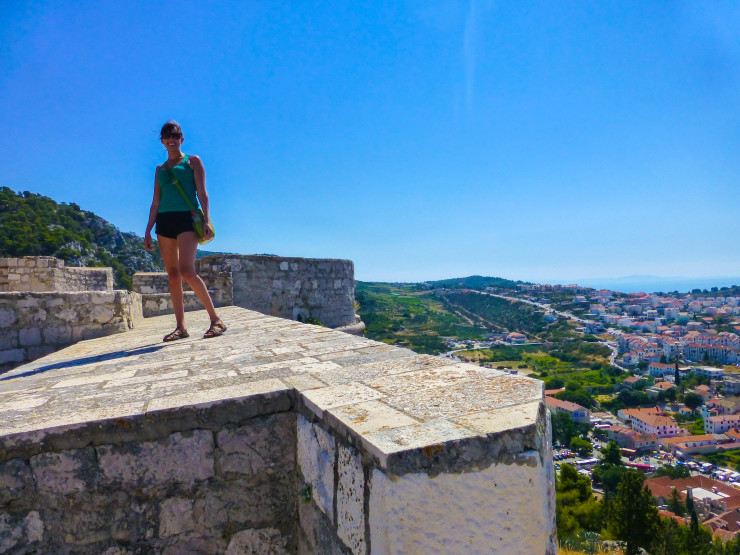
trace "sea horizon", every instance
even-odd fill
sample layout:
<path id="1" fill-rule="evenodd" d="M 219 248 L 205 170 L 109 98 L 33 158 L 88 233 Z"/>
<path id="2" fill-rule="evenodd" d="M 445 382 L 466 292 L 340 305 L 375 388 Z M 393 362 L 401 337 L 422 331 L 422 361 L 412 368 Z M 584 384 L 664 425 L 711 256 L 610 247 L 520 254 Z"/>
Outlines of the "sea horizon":
<path id="1" fill-rule="evenodd" d="M 568 282 L 597 289 L 608 289 L 616 292 L 629 293 L 642 292 L 649 293 L 662 292 L 666 293 L 676 291 L 680 293 L 688 293 L 695 289 L 709 290 L 713 287 L 721 288 L 740 284 L 740 277 L 666 277 L 647 275 L 635 275 L 616 278 L 583 278 Z"/>

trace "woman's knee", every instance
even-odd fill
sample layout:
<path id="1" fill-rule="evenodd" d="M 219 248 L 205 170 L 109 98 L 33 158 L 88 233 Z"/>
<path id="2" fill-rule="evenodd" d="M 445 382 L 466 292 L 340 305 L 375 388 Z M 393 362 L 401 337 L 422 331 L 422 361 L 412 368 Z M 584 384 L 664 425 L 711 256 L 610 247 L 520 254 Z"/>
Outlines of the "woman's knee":
<path id="1" fill-rule="evenodd" d="M 187 267 L 180 267 L 179 272 L 183 279 L 189 282 L 197 277 L 197 273 L 194 267 L 191 266 Z"/>
<path id="2" fill-rule="evenodd" d="M 176 279 L 181 279 L 182 277 L 181 271 L 180 271 L 179 267 L 174 266 L 176 267 L 166 267 L 166 271 L 169 279 L 171 280 Z"/>

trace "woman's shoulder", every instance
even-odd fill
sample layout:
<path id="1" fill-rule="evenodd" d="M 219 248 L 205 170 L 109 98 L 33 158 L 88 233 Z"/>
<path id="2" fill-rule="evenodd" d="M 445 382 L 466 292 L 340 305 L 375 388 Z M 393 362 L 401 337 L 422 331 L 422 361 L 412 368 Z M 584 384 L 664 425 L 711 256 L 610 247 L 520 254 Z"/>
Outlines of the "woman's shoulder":
<path id="1" fill-rule="evenodd" d="M 195 155 L 188 155 L 187 160 L 187 164 L 188 164 L 193 168 L 199 167 L 203 167 L 203 165 L 202 161 L 199 156 Z"/>

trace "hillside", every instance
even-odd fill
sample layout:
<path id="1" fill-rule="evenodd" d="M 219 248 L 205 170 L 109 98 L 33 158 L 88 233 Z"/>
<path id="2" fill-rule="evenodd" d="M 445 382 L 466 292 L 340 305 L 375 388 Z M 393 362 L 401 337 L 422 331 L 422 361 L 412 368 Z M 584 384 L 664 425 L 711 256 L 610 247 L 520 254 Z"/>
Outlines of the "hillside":
<path id="1" fill-rule="evenodd" d="M 59 203 L 48 197 L 28 192 L 17 193 L 4 186 L 0 190 L 0 257 L 38 256 L 54 256 L 63 260 L 69 266 L 108 266 L 113 268 L 116 289 L 131 289 L 131 276 L 137 271 L 162 271 L 164 267 L 158 249 L 148 253 L 142 246 L 143 238 L 135 234 L 123 232 L 104 219 L 91 212 L 83 210 L 75 203 Z"/>
<path id="2" fill-rule="evenodd" d="M 498 277 L 491 277 L 474 275 L 462 278 L 455 278 L 424 282 L 424 284 L 435 288 L 460 289 L 474 289 L 478 290 L 490 287 L 508 289 L 515 289 L 517 284 L 529 284 L 529 282 L 518 281 L 514 281 Z"/>
<path id="3" fill-rule="evenodd" d="M 116 289 L 132 289 L 131 276 L 138 271 L 165 271 L 155 238 L 153 252 L 143 249 L 143 237 L 129 232 L 123 232 L 106 220 L 91 212 L 83 210 L 75 203 L 59 203 L 48 197 L 26 191 L 18 194 L 6 187 L 0 187 L 0 257 L 43 256 L 53 256 L 63 260 L 67 266 L 104 266 L 113 268 Z M 218 253 L 199 249 L 196 254 L 197 258 Z"/>

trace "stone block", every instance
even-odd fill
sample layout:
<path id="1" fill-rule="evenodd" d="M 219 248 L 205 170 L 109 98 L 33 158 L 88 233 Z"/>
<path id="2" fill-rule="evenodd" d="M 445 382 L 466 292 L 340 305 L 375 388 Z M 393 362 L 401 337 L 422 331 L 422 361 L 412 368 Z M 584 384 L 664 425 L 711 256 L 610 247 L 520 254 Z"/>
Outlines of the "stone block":
<path id="1" fill-rule="evenodd" d="M 221 475 L 239 474 L 252 475 L 265 472 L 285 474 L 294 472 L 295 448 L 295 415 L 282 413 L 274 415 L 251 419 L 248 425 L 232 430 L 226 428 L 217 433 L 218 459 L 218 470 Z"/>
<path id="2" fill-rule="evenodd" d="M 314 500 L 332 523 L 333 521 L 335 454 L 336 445 L 335 439 L 317 424 L 313 424 L 300 414 L 297 420 L 297 461 L 307 485 L 311 486 L 311 493 Z"/>
<path id="3" fill-rule="evenodd" d="M 18 518 L 8 513 L 0 512 L 0 553 L 9 553 L 12 549 L 23 545 L 25 538 L 25 531 L 24 522 Z"/>
<path id="4" fill-rule="evenodd" d="M 194 500 L 186 498 L 172 498 L 164 501 L 161 506 L 159 517 L 159 537 L 166 538 L 178 535 L 191 530 L 194 528 L 194 521 L 193 510 Z"/>
<path id="5" fill-rule="evenodd" d="M 337 533 L 339 537 L 352 551 L 356 555 L 364 555 L 366 551 L 365 530 L 365 511 L 364 507 L 365 489 L 365 480 L 360 452 L 353 448 L 340 445 L 338 451 L 337 517 Z"/>
<path id="6" fill-rule="evenodd" d="M 66 451 L 58 453 L 44 453 L 31 457 L 30 462 L 38 491 L 42 493 L 65 494 L 84 491 L 93 487 L 98 478 L 97 466 L 94 448 L 89 448 Z"/>
<path id="7" fill-rule="evenodd" d="M 38 322 L 45 322 L 47 319 L 48 314 L 46 310 L 40 308 L 40 309 L 34 311 L 30 320 L 35 323 Z"/>
<path id="8" fill-rule="evenodd" d="M 47 520 L 49 536 L 61 539 L 69 546 L 91 546 L 84 550 L 72 548 L 69 552 L 93 552 L 92 547 L 95 543 L 111 542 L 116 523 L 128 518 L 135 522 L 137 516 L 129 508 L 130 503 L 126 493 L 122 491 L 101 493 L 96 491 L 89 492 L 85 491 L 80 493 L 58 498 L 54 507 L 55 511 L 55 518 Z M 134 536 L 135 532 L 127 535 Z"/>
<path id="9" fill-rule="evenodd" d="M 34 485 L 30 467 L 25 462 L 20 459 L 13 459 L 0 465 L 0 504 L 4 505 L 14 500 L 22 497 L 26 497 L 30 498 L 34 493 Z"/>
<path id="10" fill-rule="evenodd" d="M 56 350 L 54 346 L 50 345 L 40 345 L 27 348 L 27 360 L 34 360 L 40 358 L 49 354 Z"/>
<path id="11" fill-rule="evenodd" d="M 41 344 L 41 330 L 38 328 L 26 328 L 24 329 L 20 329 L 18 333 L 19 341 L 21 346 L 33 346 Z"/>
<path id="12" fill-rule="evenodd" d="M 18 347 L 18 332 L 15 330 L 8 330 L 3 332 L 0 336 L 0 351 L 8 349 L 12 349 Z"/>
<path id="13" fill-rule="evenodd" d="M 43 334 L 45 343 L 55 345 L 67 344 L 67 343 L 71 342 L 72 333 L 71 327 L 67 326 L 57 326 L 53 327 L 45 327 L 43 330 Z"/>
<path id="14" fill-rule="evenodd" d="M 26 297 L 18 301 L 16 306 L 20 308 L 25 309 L 35 308 L 39 306 L 40 302 L 39 298 L 35 297 Z"/>
<path id="15" fill-rule="evenodd" d="M 291 552 L 287 550 L 288 538 L 282 535 L 279 530 L 272 528 L 263 528 L 261 529 L 244 530 L 233 535 L 226 550 L 226 555 L 247 555 L 251 554 L 258 555 L 287 555 Z"/>
<path id="16" fill-rule="evenodd" d="M 293 525 L 296 521 L 297 489 L 293 475 L 227 481 L 212 481 L 202 497 L 196 498 L 193 512 L 195 521 L 204 527 L 207 534 L 214 535 L 222 533 L 229 528 L 238 530 L 248 527 L 262 527 L 280 524 Z"/>
<path id="17" fill-rule="evenodd" d="M 178 483 L 191 484 L 196 481 L 208 479 L 214 475 L 213 433 L 206 430 L 194 430 L 190 432 L 177 432 L 159 441 L 143 442 L 134 442 L 121 445 L 105 445 L 97 448 L 99 462 L 108 483 L 145 487 L 157 484 Z"/>
<path id="18" fill-rule="evenodd" d="M 94 307 L 90 314 L 90 319 L 94 322 L 102 324 L 109 322 L 113 318 L 115 314 L 113 310 L 109 307 L 100 305 Z"/>
<path id="19" fill-rule="evenodd" d="M 70 308 L 56 312 L 55 313 L 55 317 L 58 319 L 68 323 L 77 322 L 79 321 L 78 312 L 73 309 Z"/>
<path id="20" fill-rule="evenodd" d="M 5 308 L 0 308 L 0 328 L 6 328 L 11 326 L 17 321 L 17 317 L 15 311 L 11 309 Z"/>
<path id="21" fill-rule="evenodd" d="M 26 360 L 26 351 L 23 349 L 8 349 L 0 351 L 0 364 L 21 362 Z"/>

